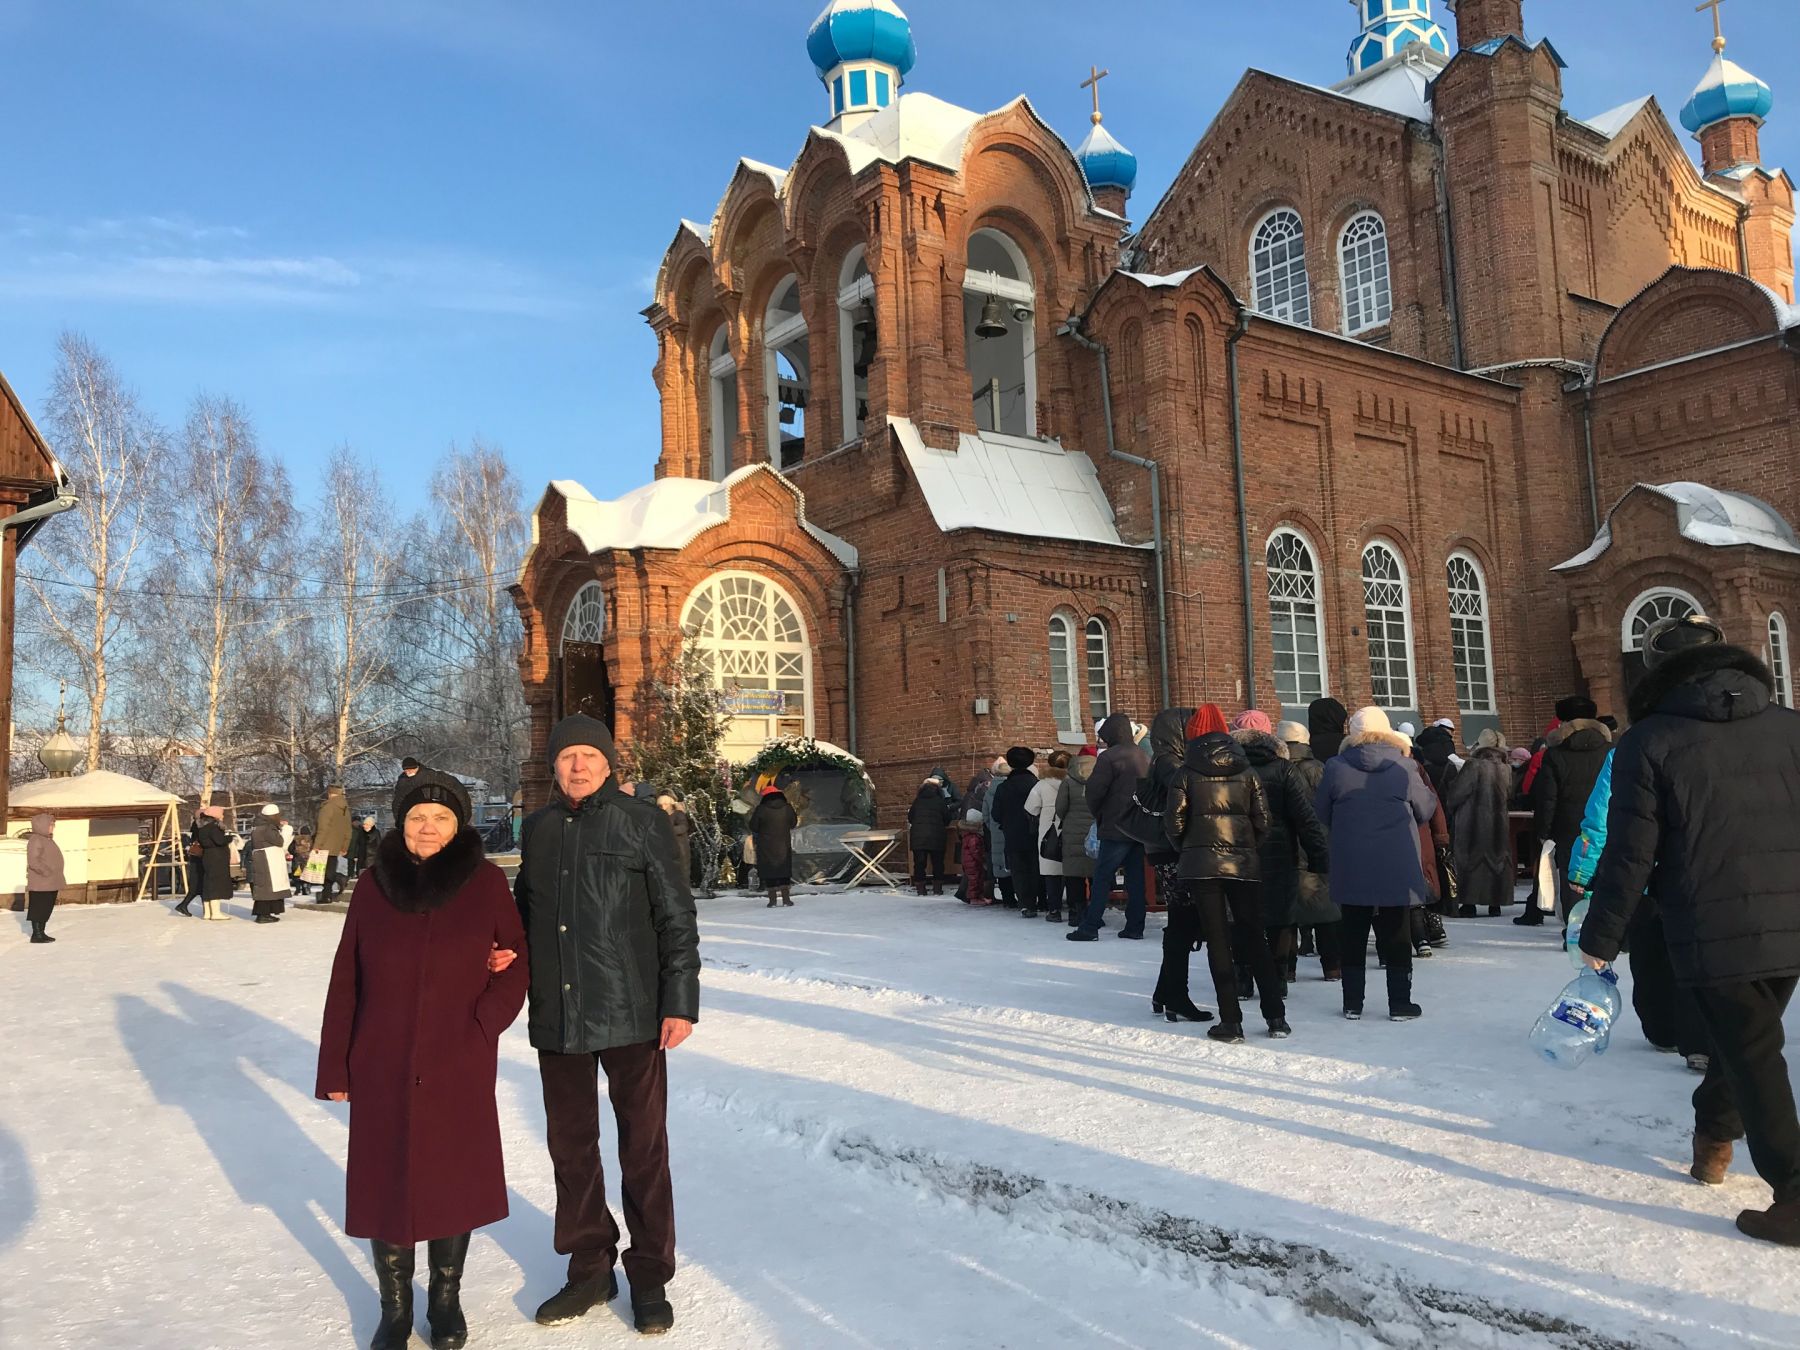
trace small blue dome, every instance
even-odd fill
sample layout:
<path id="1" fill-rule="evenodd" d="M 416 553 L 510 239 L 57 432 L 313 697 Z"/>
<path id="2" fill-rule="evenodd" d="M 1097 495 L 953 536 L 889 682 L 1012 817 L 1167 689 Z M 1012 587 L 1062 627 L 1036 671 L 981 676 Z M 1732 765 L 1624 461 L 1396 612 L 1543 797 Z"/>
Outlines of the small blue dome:
<path id="1" fill-rule="evenodd" d="M 1091 188 L 1116 187 L 1128 192 L 1134 187 L 1138 170 L 1138 158 L 1119 142 L 1097 122 L 1075 153 L 1083 168 Z"/>
<path id="2" fill-rule="evenodd" d="M 896 67 L 902 77 L 911 71 L 916 59 L 916 49 L 909 20 L 894 0 L 831 0 L 808 31 L 807 51 L 821 78 L 845 62 L 875 61 Z"/>
<path id="3" fill-rule="evenodd" d="M 1680 112 L 1681 124 L 1691 133 L 1697 134 L 1706 128 L 1732 117 L 1765 118 L 1773 106 L 1773 93 L 1768 85 L 1719 53 L 1715 58 L 1704 77 Z"/>

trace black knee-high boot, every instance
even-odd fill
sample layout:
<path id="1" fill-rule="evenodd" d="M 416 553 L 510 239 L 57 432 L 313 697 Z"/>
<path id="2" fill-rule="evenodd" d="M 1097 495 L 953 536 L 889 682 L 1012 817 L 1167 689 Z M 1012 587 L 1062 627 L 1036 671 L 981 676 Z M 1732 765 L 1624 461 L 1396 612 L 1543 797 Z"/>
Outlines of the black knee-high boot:
<path id="1" fill-rule="evenodd" d="M 467 1341 L 467 1326 L 460 1304 L 460 1286 L 470 1235 L 466 1233 L 454 1237 L 431 1240 L 428 1244 L 429 1279 L 427 1317 L 433 1350 L 462 1350 Z"/>
<path id="2" fill-rule="evenodd" d="M 413 1317 L 413 1285 L 416 1254 L 414 1245 L 396 1246 L 372 1239 L 371 1247 L 381 1306 L 381 1319 L 369 1350 L 404 1350 L 411 1337 Z"/>

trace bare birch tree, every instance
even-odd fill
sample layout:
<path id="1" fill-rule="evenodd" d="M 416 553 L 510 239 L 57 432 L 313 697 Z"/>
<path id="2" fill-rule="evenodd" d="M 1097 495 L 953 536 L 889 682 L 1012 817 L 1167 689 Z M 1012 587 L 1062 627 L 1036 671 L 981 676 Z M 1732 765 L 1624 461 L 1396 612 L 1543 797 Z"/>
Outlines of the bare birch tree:
<path id="1" fill-rule="evenodd" d="M 88 700 L 87 770 L 98 768 L 115 652 L 126 627 L 128 582 L 152 526 L 165 459 L 165 439 L 110 361 L 83 335 L 68 331 L 59 338 L 57 368 L 46 414 L 50 436 L 80 500 L 69 527 L 59 532 L 58 547 L 33 553 L 31 571 L 20 574 L 41 607 L 42 631 L 57 653 L 57 664 L 76 678 Z"/>
<path id="2" fill-rule="evenodd" d="M 400 547 L 408 526 L 395 522 L 377 470 L 344 446 L 334 451 L 328 464 L 312 550 L 319 600 L 314 626 L 323 659 L 331 732 L 330 766 L 335 781 L 342 781 L 346 766 L 386 744 L 395 732 L 383 699 L 391 680 L 393 615 L 404 599 L 400 578 Z"/>

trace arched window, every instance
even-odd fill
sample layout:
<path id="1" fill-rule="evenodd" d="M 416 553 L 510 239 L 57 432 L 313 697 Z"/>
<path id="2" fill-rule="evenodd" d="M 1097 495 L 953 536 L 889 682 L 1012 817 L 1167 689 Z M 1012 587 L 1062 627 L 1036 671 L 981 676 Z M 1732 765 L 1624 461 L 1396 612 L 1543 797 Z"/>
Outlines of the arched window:
<path id="1" fill-rule="evenodd" d="M 722 323 L 711 343 L 709 365 L 711 448 L 711 478 L 721 480 L 730 473 L 732 452 L 738 431 L 738 376 L 736 362 L 729 345 L 728 325 Z"/>
<path id="2" fill-rule="evenodd" d="M 1384 710 L 1412 709 L 1414 703 L 1409 588 L 1404 566 L 1396 549 L 1382 540 L 1370 542 L 1363 554 L 1362 575 L 1373 703 Z"/>
<path id="3" fill-rule="evenodd" d="M 776 287 L 766 311 L 763 330 L 764 380 L 767 391 L 767 444 L 771 462 L 779 469 L 789 469 L 804 461 L 807 411 L 811 389 L 807 318 L 801 310 L 798 279 L 791 276 Z"/>
<path id="4" fill-rule="evenodd" d="M 577 643 L 598 644 L 603 640 L 605 625 L 605 603 L 603 589 L 598 581 L 589 581 L 580 588 L 567 610 L 561 636 L 561 644 Z"/>
<path id="5" fill-rule="evenodd" d="M 1089 716 L 1091 721 L 1097 723 L 1104 720 L 1109 713 L 1112 701 L 1110 677 L 1110 635 L 1106 621 L 1098 616 L 1088 618 L 1085 627 L 1085 642 Z"/>
<path id="6" fill-rule="evenodd" d="M 976 423 L 980 429 L 1022 436 L 1036 435 L 1035 295 L 1031 274 L 1024 255 L 1011 238 L 993 229 L 978 229 L 969 238 L 963 296 L 965 348 Z"/>
<path id="7" fill-rule="evenodd" d="M 1076 658 L 1073 620 L 1061 612 L 1052 614 L 1048 628 L 1050 685 L 1053 715 L 1058 731 L 1072 735 L 1080 733 L 1075 685 Z"/>
<path id="8" fill-rule="evenodd" d="M 1656 623 L 1667 618 L 1681 618 L 1702 612 L 1702 606 L 1691 594 L 1674 588 L 1659 588 L 1642 593 L 1627 608 L 1621 631 L 1622 650 L 1629 653 L 1640 652 L 1650 628 Z"/>
<path id="9" fill-rule="evenodd" d="M 837 301 L 839 313 L 839 371 L 842 396 L 843 441 L 847 444 L 862 437 L 868 410 L 868 378 L 877 354 L 878 335 L 872 276 L 866 262 L 864 246 L 858 245 L 847 255 L 840 272 L 840 287 Z"/>
<path id="10" fill-rule="evenodd" d="M 1352 219 L 1341 236 L 1339 250 L 1340 273 L 1342 280 L 1345 333 L 1352 335 L 1386 324 L 1391 317 L 1392 301 L 1387 231 L 1380 215 L 1368 211 Z"/>
<path id="11" fill-rule="evenodd" d="M 1788 631 L 1784 616 L 1777 610 L 1769 615 L 1768 627 L 1769 665 L 1774 678 L 1774 698 L 1782 706 L 1790 708 L 1794 706 L 1789 666 L 1789 654 Z"/>
<path id="12" fill-rule="evenodd" d="M 1254 231 L 1251 250 L 1251 267 L 1255 308 L 1261 314 L 1303 325 L 1311 325 L 1310 290 L 1305 254 L 1304 228 L 1299 213 L 1286 207 L 1273 211 L 1260 222 Z"/>
<path id="13" fill-rule="evenodd" d="M 716 574 L 696 588 L 684 606 L 682 625 L 683 638 L 694 643 L 709 659 L 717 686 L 729 692 L 733 717 L 725 739 L 725 754 L 734 764 L 751 758 L 769 739 L 784 735 L 811 735 L 811 649 L 798 608 L 784 590 L 765 578 L 741 571 Z"/>
<path id="14" fill-rule="evenodd" d="M 1453 659 L 1459 707 L 1463 713 L 1494 713 L 1491 646 L 1489 638 L 1485 582 L 1478 563 L 1470 554 L 1459 552 L 1451 555 L 1446 563 Z"/>
<path id="15" fill-rule="evenodd" d="M 1305 705 L 1326 695 L 1325 669 L 1320 581 L 1314 553 L 1306 539 L 1292 528 L 1277 529 L 1266 544 L 1267 583 L 1271 625 L 1274 673 L 1278 698 L 1283 705 L 1293 707 Z"/>

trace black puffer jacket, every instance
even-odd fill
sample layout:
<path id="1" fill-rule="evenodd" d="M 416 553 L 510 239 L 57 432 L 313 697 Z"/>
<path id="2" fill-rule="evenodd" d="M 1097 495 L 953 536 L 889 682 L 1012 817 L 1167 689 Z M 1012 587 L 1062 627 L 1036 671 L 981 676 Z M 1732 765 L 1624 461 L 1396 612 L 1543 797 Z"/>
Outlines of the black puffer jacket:
<path id="1" fill-rule="evenodd" d="M 1132 742 L 1130 717 L 1115 713 L 1103 720 L 1099 734 L 1104 746 L 1086 788 L 1086 801 L 1097 825 L 1099 839 L 1118 841 L 1129 839 L 1119 825 L 1129 811 L 1138 780 L 1146 774 L 1149 758 Z"/>
<path id="2" fill-rule="evenodd" d="M 1300 878 L 1302 846 L 1308 871 L 1329 873 L 1329 849 L 1326 833 L 1312 806 L 1312 787 L 1285 755 L 1287 747 L 1265 732 L 1243 731 L 1234 733 L 1263 789 L 1270 818 L 1269 828 L 1259 847 L 1263 920 L 1266 927 L 1284 927 L 1300 925 Z"/>
<path id="3" fill-rule="evenodd" d="M 700 969 L 695 906 L 667 815 L 654 804 L 625 795 L 610 779 L 597 793 L 574 806 L 559 798 L 527 818 L 522 829 L 522 859 L 514 890 L 528 938 L 531 963 L 529 1034 L 533 1048 L 558 1053 L 580 1053 L 654 1041 L 665 1018 L 698 1019 Z"/>
<path id="4" fill-rule="evenodd" d="M 1205 880 L 1257 881 L 1261 876 L 1259 850 L 1272 825 L 1264 789 L 1241 747 L 1228 733 L 1212 732 L 1189 743 L 1184 763 L 1172 786 L 1165 823 L 1171 841 L 1180 851 L 1178 874 L 1182 881 Z"/>
<path id="5" fill-rule="evenodd" d="M 953 806 L 940 783 L 931 780 L 921 787 L 908 811 L 908 847 L 915 852 L 942 854 L 947 842 L 949 818 Z"/>
<path id="6" fill-rule="evenodd" d="M 1759 659 L 1741 648 L 1720 644 L 1680 652 L 1647 676 L 1632 697 L 1633 724 L 1614 753 L 1606 846 L 1594 878 L 1592 908 L 1580 936 L 1583 951 L 1607 961 L 1617 958 L 1631 914 L 1647 888 L 1660 907 L 1677 983 L 1688 986 L 1717 986 L 1800 974 L 1800 734 L 1800 715 L 1773 703 L 1771 674 Z"/>
<path id="7" fill-rule="evenodd" d="M 1550 735 L 1544 759 L 1533 785 L 1534 829 L 1539 839 L 1554 839 L 1558 857 L 1565 865 L 1575 840 L 1579 838 L 1586 805 L 1612 746 L 1611 732 L 1601 722 L 1583 719 L 1565 723 Z"/>

